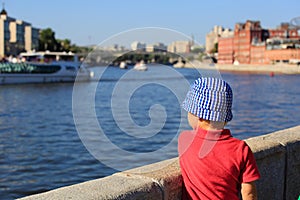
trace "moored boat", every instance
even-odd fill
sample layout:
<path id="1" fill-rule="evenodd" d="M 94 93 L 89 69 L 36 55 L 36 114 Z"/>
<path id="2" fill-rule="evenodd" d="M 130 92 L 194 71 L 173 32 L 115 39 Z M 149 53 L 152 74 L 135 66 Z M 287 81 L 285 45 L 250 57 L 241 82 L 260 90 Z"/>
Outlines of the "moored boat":
<path id="1" fill-rule="evenodd" d="M 180 56 L 178 60 L 173 66 L 175 68 L 182 68 L 186 65 L 185 64 Z"/>
<path id="2" fill-rule="evenodd" d="M 26 52 L 20 53 L 20 57 L 27 62 L 44 63 L 50 63 L 56 61 L 65 61 L 70 62 L 79 63 L 78 56 L 75 54 L 71 52 L 59 52 L 43 51 L 40 51 L 36 52 Z"/>
<path id="3" fill-rule="evenodd" d="M 62 61 L 57 62 L 47 63 L 0 63 L 0 85 L 7 84 L 30 83 L 38 83 L 61 82 L 69 82 L 80 81 L 89 81 L 93 76 L 92 72 L 83 67 L 71 65 L 70 63 Z"/>
<path id="4" fill-rule="evenodd" d="M 124 61 L 122 61 L 119 66 L 120 69 L 127 69 L 128 67 L 126 62 Z"/>
<path id="5" fill-rule="evenodd" d="M 81 65 L 76 55 L 74 54 L 68 54 L 60 52 L 35 52 L 31 53 L 21 53 L 20 56 L 26 61 L 21 63 L 16 63 L 4 62 L 0 63 L 0 85 L 7 84 L 30 83 L 38 83 L 61 82 L 65 82 L 84 81 L 89 81 L 93 76 L 93 72 Z"/>
<path id="6" fill-rule="evenodd" d="M 146 71 L 148 68 L 144 62 L 143 59 L 142 61 L 135 64 L 134 69 L 140 71 Z"/>

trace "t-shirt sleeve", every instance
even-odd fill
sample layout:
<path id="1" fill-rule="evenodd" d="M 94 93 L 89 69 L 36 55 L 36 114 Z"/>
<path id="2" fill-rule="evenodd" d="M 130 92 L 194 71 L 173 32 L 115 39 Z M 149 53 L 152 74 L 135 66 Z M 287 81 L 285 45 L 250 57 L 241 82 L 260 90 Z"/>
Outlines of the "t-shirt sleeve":
<path id="1" fill-rule="evenodd" d="M 243 149 L 243 158 L 244 162 L 243 163 L 243 167 L 241 171 L 241 183 L 245 183 L 254 181 L 260 178 L 260 174 L 257 166 L 255 158 L 249 146 L 245 143 L 244 145 L 245 145 Z"/>

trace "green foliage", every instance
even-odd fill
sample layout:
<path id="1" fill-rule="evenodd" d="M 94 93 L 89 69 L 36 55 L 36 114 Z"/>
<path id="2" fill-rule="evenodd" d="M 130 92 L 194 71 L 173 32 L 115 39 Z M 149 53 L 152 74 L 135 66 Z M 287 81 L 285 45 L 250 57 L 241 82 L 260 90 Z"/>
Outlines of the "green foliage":
<path id="1" fill-rule="evenodd" d="M 72 46 L 71 41 L 70 39 L 66 39 L 60 40 L 62 39 L 57 39 L 57 43 L 59 44 L 59 51 L 70 51 L 70 50 Z"/>
<path id="2" fill-rule="evenodd" d="M 215 42 L 214 47 L 211 51 L 211 53 L 217 53 L 218 51 L 218 43 L 216 43 Z"/>
<path id="3" fill-rule="evenodd" d="M 204 53 L 203 53 L 199 54 L 199 55 L 197 59 L 198 60 L 202 62 L 203 61 Z"/>
<path id="4" fill-rule="evenodd" d="M 42 51 L 48 50 L 51 51 L 56 51 L 58 47 L 58 44 L 55 38 L 55 32 L 53 32 L 51 28 L 47 28 L 40 31 L 39 40 L 39 50 Z"/>
<path id="5" fill-rule="evenodd" d="M 119 63 L 122 61 L 130 60 L 133 63 L 139 62 L 142 60 L 147 63 L 154 63 L 152 62 L 163 64 L 170 64 L 169 61 L 170 57 L 171 57 L 170 53 L 162 53 L 160 52 L 156 53 L 152 53 L 134 52 L 131 52 L 124 54 L 114 60 L 115 63 Z"/>
<path id="6" fill-rule="evenodd" d="M 191 53 L 195 53 L 195 54 L 199 53 L 203 53 L 204 51 L 204 49 L 200 47 L 196 47 L 192 49 L 191 48 Z"/>
<path id="7" fill-rule="evenodd" d="M 70 51 L 76 53 L 86 53 L 92 50 L 87 47 L 81 47 L 77 46 L 74 44 L 72 44 L 70 39 L 56 39 L 55 37 L 55 33 L 51 28 L 47 28 L 40 31 L 39 40 L 39 51 L 47 51 L 45 50 L 54 51 L 64 51 L 68 52 Z"/>

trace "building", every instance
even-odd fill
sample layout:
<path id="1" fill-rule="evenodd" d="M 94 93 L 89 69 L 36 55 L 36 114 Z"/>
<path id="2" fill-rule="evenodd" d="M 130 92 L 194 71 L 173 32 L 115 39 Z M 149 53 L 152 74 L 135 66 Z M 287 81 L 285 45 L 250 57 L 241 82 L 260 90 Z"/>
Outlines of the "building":
<path id="1" fill-rule="evenodd" d="M 0 14 L 0 55 L 2 58 L 5 54 L 6 51 L 7 53 L 10 49 L 10 42 L 9 44 L 10 39 L 9 22 L 15 19 L 11 18 L 10 19 L 7 15 L 6 11 L 3 9 Z"/>
<path id="2" fill-rule="evenodd" d="M 166 52 L 167 50 L 167 46 L 162 43 L 154 43 L 156 44 L 151 44 L 146 46 L 146 51 L 149 52 Z"/>
<path id="3" fill-rule="evenodd" d="M 25 49 L 26 51 L 37 50 L 39 46 L 39 35 L 40 29 L 30 26 L 32 25 L 27 25 L 25 28 Z"/>
<path id="4" fill-rule="evenodd" d="M 219 38 L 221 37 L 225 37 L 225 38 L 234 36 L 233 35 L 233 31 L 232 30 L 227 28 L 225 29 L 221 26 L 214 26 L 213 30 L 206 35 L 206 42 L 205 47 L 206 45 L 206 52 L 209 53 L 215 48 L 215 44 L 218 43 Z"/>
<path id="5" fill-rule="evenodd" d="M 95 47 L 104 51 L 117 52 L 122 52 L 126 51 L 126 50 L 125 46 L 120 45 L 116 44 L 114 44 L 110 46 L 97 47 Z"/>
<path id="6" fill-rule="evenodd" d="M 289 23 L 282 23 L 275 29 L 269 29 L 268 32 L 269 35 L 268 38 L 284 38 L 299 39 L 298 32 L 298 30 L 292 27 L 291 27 Z"/>
<path id="7" fill-rule="evenodd" d="M 176 41 L 172 42 L 167 48 L 168 52 L 175 53 L 190 53 L 191 47 L 191 42 L 189 41 Z"/>
<path id="8" fill-rule="evenodd" d="M 6 10 L 3 8 L 0 14 L 0 57 L 2 57 L 12 55 L 17 56 L 20 52 L 29 51 L 33 50 L 38 48 L 39 42 L 39 29 L 32 27 L 30 23 L 19 20 L 16 19 L 8 16 Z"/>
<path id="9" fill-rule="evenodd" d="M 267 30 L 262 28 L 259 21 L 253 21 L 247 20 L 246 23 L 238 23 L 235 25 L 234 34 L 232 37 L 220 37 L 218 41 L 218 64 L 268 64 L 278 62 L 290 62 L 292 59 L 294 63 L 295 62 L 300 61 L 299 55 L 300 45 L 300 38 L 298 34 L 298 30 L 290 26 L 286 23 L 282 23 L 277 29 L 271 29 Z"/>
<path id="10" fill-rule="evenodd" d="M 260 45 L 252 45 L 250 49 L 250 63 L 253 64 L 264 64 L 268 62 L 265 59 L 265 45 L 263 43 Z"/>
<path id="11" fill-rule="evenodd" d="M 280 63 L 299 64 L 300 62 L 300 50 L 299 48 L 297 49 L 282 49 L 266 50 L 265 53 L 265 58 L 266 62 L 271 64 L 280 62 Z"/>
<path id="12" fill-rule="evenodd" d="M 222 52 L 220 53 L 222 54 L 218 53 L 218 63 L 221 64 L 232 64 L 234 61 L 234 55 L 233 44 L 234 42 L 233 37 L 228 37 L 224 38 L 219 38 L 218 43 L 218 52 Z"/>
<path id="13" fill-rule="evenodd" d="M 251 59 L 250 60 L 251 54 L 251 46 L 253 45 L 260 44 L 263 40 L 263 31 L 262 29 L 259 21 L 253 21 L 247 20 L 246 23 L 238 23 L 235 25 L 234 34 L 234 44 L 233 49 L 234 53 L 233 55 L 234 57 L 234 61 L 242 64 L 245 63 L 250 63 Z"/>
<path id="14" fill-rule="evenodd" d="M 134 41 L 131 45 L 131 49 L 134 51 L 140 50 L 141 51 L 145 51 L 146 47 L 146 45 L 147 44 L 136 41 Z"/>

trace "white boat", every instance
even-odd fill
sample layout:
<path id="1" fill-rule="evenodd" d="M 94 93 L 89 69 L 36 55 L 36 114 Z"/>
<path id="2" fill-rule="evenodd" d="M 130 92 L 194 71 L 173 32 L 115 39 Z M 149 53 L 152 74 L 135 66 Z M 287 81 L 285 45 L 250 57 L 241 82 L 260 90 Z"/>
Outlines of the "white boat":
<path id="1" fill-rule="evenodd" d="M 127 69 L 128 67 L 125 61 L 122 61 L 119 66 L 120 69 Z"/>
<path id="2" fill-rule="evenodd" d="M 24 53 L 19 55 L 26 59 L 26 62 L 18 63 L 12 63 L 8 62 L 0 63 L 0 85 L 7 84 L 30 83 L 38 83 L 61 82 L 65 82 L 84 81 L 89 81 L 93 76 L 93 72 L 84 67 L 80 65 L 80 62 L 78 62 L 77 56 L 70 54 L 64 58 L 62 56 L 63 52 L 51 52 L 49 55 L 49 52 L 38 52 L 34 53 Z M 46 59 L 50 59 L 53 58 L 53 59 L 45 63 Z"/>
<path id="3" fill-rule="evenodd" d="M 54 61 L 65 61 L 79 63 L 78 56 L 75 54 L 71 52 L 59 52 L 43 51 L 39 51 L 37 52 L 28 52 L 20 53 L 20 58 L 21 56 L 22 60 L 26 60 L 26 62 L 31 62 L 46 63 L 50 63 Z"/>
<path id="4" fill-rule="evenodd" d="M 89 81 L 93 77 L 93 73 L 85 68 L 78 66 L 71 65 L 70 63 L 63 61 L 47 63 L 0 63 L 0 85 L 5 84 L 30 83 L 37 83 L 60 82 L 69 82 L 80 81 Z"/>
<path id="5" fill-rule="evenodd" d="M 182 68 L 186 65 L 185 64 L 182 59 L 183 58 L 179 57 L 177 63 L 176 63 L 172 66 L 175 68 Z"/>
<path id="6" fill-rule="evenodd" d="M 148 68 L 144 62 L 145 61 L 141 61 L 141 62 L 136 63 L 134 67 L 135 70 L 142 71 L 146 71 Z"/>

